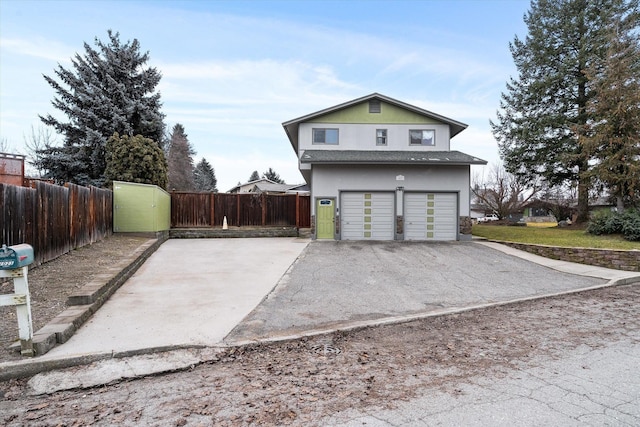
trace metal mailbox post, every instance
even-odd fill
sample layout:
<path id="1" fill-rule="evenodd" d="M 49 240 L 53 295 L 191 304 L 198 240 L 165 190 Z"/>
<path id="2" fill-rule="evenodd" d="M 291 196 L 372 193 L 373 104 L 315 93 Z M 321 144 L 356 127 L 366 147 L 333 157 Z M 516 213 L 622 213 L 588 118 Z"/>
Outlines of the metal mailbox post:
<path id="1" fill-rule="evenodd" d="M 28 267 L 34 260 L 34 255 L 33 248 L 27 244 L 21 244 L 7 247 L 4 243 L 0 249 L 0 278 L 13 278 L 14 293 L 0 295 L 0 306 L 10 306 L 15 305 L 17 313 L 19 332 L 19 336 L 21 343 L 21 354 L 24 356 L 34 356 L 33 343 L 33 332 L 30 301 L 30 295 L 27 277 L 28 271 Z"/>

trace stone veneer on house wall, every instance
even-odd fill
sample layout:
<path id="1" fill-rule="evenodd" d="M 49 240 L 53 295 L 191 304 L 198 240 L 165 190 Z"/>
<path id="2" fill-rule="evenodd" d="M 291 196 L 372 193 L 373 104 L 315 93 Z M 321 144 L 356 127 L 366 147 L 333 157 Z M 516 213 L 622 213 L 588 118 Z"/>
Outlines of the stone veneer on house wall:
<path id="1" fill-rule="evenodd" d="M 459 219 L 459 233 L 462 235 L 471 235 L 472 233 L 472 224 L 473 226 L 472 220 L 470 216 L 460 216 Z"/>

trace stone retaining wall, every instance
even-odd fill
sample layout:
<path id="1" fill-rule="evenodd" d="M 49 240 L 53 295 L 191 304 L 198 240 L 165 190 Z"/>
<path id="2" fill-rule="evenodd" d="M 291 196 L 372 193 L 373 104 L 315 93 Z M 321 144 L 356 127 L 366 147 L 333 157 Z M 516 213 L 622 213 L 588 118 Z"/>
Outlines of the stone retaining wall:
<path id="1" fill-rule="evenodd" d="M 299 229 L 292 227 L 275 227 L 258 227 L 254 228 L 248 227 L 230 227 L 226 230 L 219 228 L 200 228 L 182 229 L 174 228 L 169 231 L 169 237 L 172 239 L 185 238 L 189 239 L 198 238 L 244 238 L 267 237 L 299 237 Z"/>
<path id="2" fill-rule="evenodd" d="M 628 271 L 640 271 L 640 250 L 617 250 L 603 249 L 581 248 L 571 248 L 541 245 L 527 244 L 499 241 L 493 241 L 518 249 L 531 253 L 553 259 L 609 268 Z"/>

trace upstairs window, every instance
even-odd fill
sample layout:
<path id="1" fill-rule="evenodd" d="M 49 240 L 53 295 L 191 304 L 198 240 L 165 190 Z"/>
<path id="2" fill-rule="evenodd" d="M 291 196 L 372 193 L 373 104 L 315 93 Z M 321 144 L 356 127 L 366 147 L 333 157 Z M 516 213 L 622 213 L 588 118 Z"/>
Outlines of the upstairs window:
<path id="1" fill-rule="evenodd" d="M 370 100 L 369 103 L 369 113 L 381 113 L 381 104 L 379 100 Z"/>
<path id="2" fill-rule="evenodd" d="M 337 145 L 339 141 L 339 134 L 338 129 L 320 128 L 313 128 L 313 144 L 330 144 Z"/>
<path id="3" fill-rule="evenodd" d="M 387 144 L 387 129 L 377 129 L 376 132 L 376 145 L 381 146 L 386 146 Z"/>
<path id="4" fill-rule="evenodd" d="M 435 130 L 409 130 L 410 141 L 410 145 L 435 146 Z"/>

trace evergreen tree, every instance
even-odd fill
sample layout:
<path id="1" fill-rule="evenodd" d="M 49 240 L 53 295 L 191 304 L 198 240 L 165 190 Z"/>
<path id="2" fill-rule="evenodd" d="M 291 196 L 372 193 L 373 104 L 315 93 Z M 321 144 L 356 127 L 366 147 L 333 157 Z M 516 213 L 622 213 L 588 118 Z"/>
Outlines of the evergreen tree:
<path id="1" fill-rule="evenodd" d="M 280 184 L 284 184 L 286 182 L 280 178 L 279 174 L 275 172 L 272 168 L 269 168 L 265 173 L 264 171 L 263 177 L 272 181 Z"/>
<path id="2" fill-rule="evenodd" d="M 157 185 L 163 189 L 167 189 L 167 166 L 164 153 L 155 141 L 140 135 L 132 136 L 120 136 L 116 132 L 106 143 L 106 162 L 105 177 L 108 185 L 114 180 Z"/>
<path id="3" fill-rule="evenodd" d="M 61 120 L 51 115 L 40 116 L 41 120 L 64 136 L 63 146 L 49 146 L 42 150 L 42 156 L 37 167 L 48 171 L 48 175 L 57 180 L 85 184 L 101 185 L 105 180 L 106 156 L 105 143 L 115 133 L 122 135 L 139 135 L 159 142 L 162 136 L 164 115 L 160 111 L 160 94 L 155 91 L 161 77 L 156 68 L 146 67 L 149 57 L 148 52 L 141 54 L 138 40 L 122 44 L 119 39 L 119 33 L 108 30 L 108 43 L 95 39 L 96 50 L 84 42 L 85 55 L 76 54 L 72 61 L 72 69 L 66 69 L 60 65 L 54 72 L 60 81 L 45 75 L 45 80 L 57 92 L 51 104 L 66 116 L 68 120 Z"/>
<path id="4" fill-rule="evenodd" d="M 586 105 L 594 95 L 584 71 L 595 62 L 600 62 L 605 57 L 606 45 L 605 28 L 614 14 L 630 7 L 626 0 L 532 0 L 531 9 L 524 18 L 529 32 L 524 41 L 517 37 L 509 46 L 518 72 L 518 79 L 511 78 L 501 100 L 496 122 L 491 123 L 493 133 L 498 142 L 501 154 L 507 170 L 528 181 L 542 178 L 551 186 L 578 182 L 578 220 L 583 222 L 587 218 L 589 181 L 585 174 L 589 167 L 589 159 L 578 140 L 575 129 L 586 124 L 590 118 Z"/>
<path id="5" fill-rule="evenodd" d="M 249 182 L 256 181 L 260 179 L 259 173 L 257 171 L 253 171 L 248 181 Z"/>
<path id="6" fill-rule="evenodd" d="M 217 181 L 213 167 L 210 164 L 204 157 L 196 166 L 194 170 L 194 175 L 195 189 L 198 191 L 214 192 L 218 192 L 217 185 Z"/>
<path id="7" fill-rule="evenodd" d="M 592 167 L 585 175 L 603 183 L 615 197 L 618 211 L 623 212 L 626 198 L 630 205 L 639 198 L 640 192 L 640 35 L 637 31 L 640 27 L 640 13 L 636 3 L 636 9 L 624 15 L 616 15 L 609 28 L 609 40 L 606 61 L 602 64 L 593 64 L 586 73 L 592 82 L 595 95 L 587 104 L 587 110 L 593 118 L 582 130 L 582 141 L 584 149 L 595 161 Z"/>
<path id="8" fill-rule="evenodd" d="M 177 123 L 173 128 L 169 142 L 168 153 L 168 175 L 169 187 L 171 190 L 186 191 L 191 191 L 195 189 L 194 176 L 194 166 L 192 156 L 196 154 L 189 142 L 183 126 Z"/>

